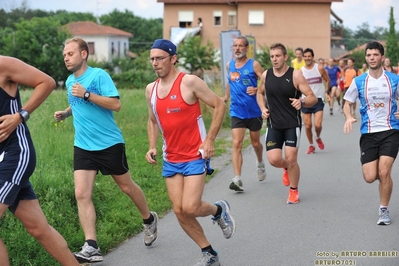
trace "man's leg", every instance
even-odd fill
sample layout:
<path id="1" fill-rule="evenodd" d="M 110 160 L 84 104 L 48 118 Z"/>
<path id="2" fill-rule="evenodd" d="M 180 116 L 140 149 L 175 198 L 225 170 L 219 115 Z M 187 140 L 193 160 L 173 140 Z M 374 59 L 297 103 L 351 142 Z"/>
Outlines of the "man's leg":
<path id="1" fill-rule="evenodd" d="M 295 204 L 299 202 L 299 196 L 298 187 L 300 176 L 300 169 L 297 160 L 298 149 L 299 148 L 295 147 L 286 146 L 285 149 L 285 154 L 287 165 L 287 169 L 289 180 L 289 184 L 290 186 L 287 201 L 288 204 Z"/>
<path id="2" fill-rule="evenodd" d="M 332 96 L 334 97 L 335 95 L 336 99 L 339 109 L 341 109 L 341 105 L 340 107 L 341 101 L 341 94 L 342 90 L 338 87 L 336 87 L 335 93 L 336 94 Z"/>
<path id="3" fill-rule="evenodd" d="M 40 206 L 38 200 L 21 200 L 15 212 L 15 216 L 21 221 L 28 232 L 30 234 L 36 239 L 38 240 L 48 253 L 54 257 L 62 265 L 74 265 L 78 266 L 79 264 L 69 249 L 67 244 L 65 240 L 54 228 L 49 225 L 47 220 L 44 215 Z"/>
<path id="4" fill-rule="evenodd" d="M 329 104 L 330 111 L 330 115 L 334 114 L 333 113 L 334 101 L 335 96 L 336 86 L 334 86 L 329 89 L 328 93 L 330 97 Z"/>
<path id="5" fill-rule="evenodd" d="M 77 202 L 79 219 L 85 236 L 85 240 L 92 240 L 97 241 L 96 228 L 96 214 L 94 205 L 92 201 L 92 195 L 94 184 L 95 179 L 97 171 L 93 170 L 74 170 L 75 195 Z"/>
<path id="6" fill-rule="evenodd" d="M 393 163 L 394 162 L 394 158 L 387 156 L 381 156 L 378 163 L 378 173 L 380 181 L 379 187 L 380 197 L 380 205 L 383 206 L 388 206 L 390 199 L 392 193 L 393 183 L 391 176 L 391 172 Z"/>
<path id="7" fill-rule="evenodd" d="M 143 220 L 144 230 L 144 244 L 149 247 L 156 243 L 158 236 L 157 231 L 158 219 L 158 215 L 154 212 L 150 212 L 145 196 L 142 190 L 132 179 L 129 171 L 122 175 L 111 175 L 119 187 L 132 201 L 138 209 L 141 215 Z"/>
<path id="8" fill-rule="evenodd" d="M 172 203 L 174 212 L 182 228 L 191 239 L 201 248 L 206 247 L 210 245 L 204 233 L 203 229 L 195 217 L 203 217 L 216 214 L 217 210 L 217 205 L 202 201 L 202 195 L 205 182 L 205 173 L 202 175 L 198 175 L 183 177 L 180 173 L 172 177 L 165 178 L 169 197 Z"/>
<path id="9" fill-rule="evenodd" d="M 267 153 L 268 160 L 271 165 L 277 168 L 282 168 L 286 169 L 287 167 L 287 163 L 285 159 L 285 158 L 282 157 L 282 149 L 276 148 L 274 149 L 268 150 Z"/>
<path id="10" fill-rule="evenodd" d="M 263 146 L 260 140 L 260 130 L 256 131 L 250 131 L 250 135 L 251 143 L 254 149 L 255 153 L 257 157 L 258 162 L 262 162 L 263 160 Z"/>
<path id="11" fill-rule="evenodd" d="M 296 147 L 285 146 L 285 155 L 286 169 L 287 167 L 290 182 L 290 186 L 293 188 L 297 188 L 298 186 L 300 175 L 300 169 L 297 160 L 298 148 Z"/>
<path id="12" fill-rule="evenodd" d="M 232 156 L 232 160 L 234 172 L 236 176 L 241 176 L 242 164 L 243 164 L 242 153 L 243 140 L 244 140 L 246 128 L 233 128 L 232 131 L 233 145 Z"/>
<path id="13" fill-rule="evenodd" d="M 306 134 L 308 141 L 311 146 L 313 145 L 313 141 L 312 126 L 312 113 L 303 113 L 303 119 L 305 126 Z"/>
<path id="14" fill-rule="evenodd" d="M 9 266 L 9 259 L 7 250 L 3 242 L 0 237 L 0 265 Z M 4 213 L 8 207 L 9 206 L 1 203 L 0 204 L 0 222 L 1 224 L 1 220 Z"/>
<path id="15" fill-rule="evenodd" d="M 122 175 L 112 175 L 113 178 L 121 190 L 131 199 L 138 209 L 143 219 L 146 219 L 150 217 L 150 213 L 145 196 L 142 190 L 131 178 L 130 172 L 129 171 Z"/>
<path id="16" fill-rule="evenodd" d="M 319 138 L 321 134 L 322 128 L 323 112 L 324 111 L 319 111 L 314 114 L 314 122 L 315 128 L 316 138 Z"/>

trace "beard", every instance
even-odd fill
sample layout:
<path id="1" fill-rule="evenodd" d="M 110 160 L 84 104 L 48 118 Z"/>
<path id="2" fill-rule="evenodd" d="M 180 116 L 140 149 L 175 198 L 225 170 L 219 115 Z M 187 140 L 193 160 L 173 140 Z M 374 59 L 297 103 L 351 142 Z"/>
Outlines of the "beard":
<path id="1" fill-rule="evenodd" d="M 240 59 L 244 57 L 245 55 L 246 57 L 246 52 L 241 52 L 243 53 L 237 54 L 235 53 L 234 55 L 236 59 Z"/>

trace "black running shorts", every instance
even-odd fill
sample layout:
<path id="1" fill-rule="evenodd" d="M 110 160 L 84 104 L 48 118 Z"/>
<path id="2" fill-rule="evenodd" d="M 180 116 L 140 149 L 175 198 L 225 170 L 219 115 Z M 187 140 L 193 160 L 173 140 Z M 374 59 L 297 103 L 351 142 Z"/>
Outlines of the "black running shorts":
<path id="1" fill-rule="evenodd" d="M 129 170 L 127 162 L 124 143 L 120 143 L 103 150 L 97 151 L 89 151 L 81 149 L 75 146 L 74 149 L 74 170 L 93 170 L 100 171 L 104 175 L 123 175 Z"/>
<path id="2" fill-rule="evenodd" d="M 377 160 L 381 156 L 388 156 L 396 159 L 398 151 L 399 143 L 399 130 L 389 130 L 385 131 L 373 133 L 362 134 L 360 140 L 360 145 L 361 155 L 360 159 L 362 164 L 368 163 Z"/>

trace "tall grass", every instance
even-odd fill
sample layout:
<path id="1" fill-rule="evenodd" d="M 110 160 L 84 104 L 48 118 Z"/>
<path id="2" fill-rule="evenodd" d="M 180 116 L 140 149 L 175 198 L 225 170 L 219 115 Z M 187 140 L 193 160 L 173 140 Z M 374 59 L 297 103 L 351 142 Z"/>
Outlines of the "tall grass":
<path id="1" fill-rule="evenodd" d="M 28 123 L 36 149 L 37 157 L 37 166 L 31 180 L 43 210 L 50 224 L 63 235 L 72 251 L 79 251 L 85 239 L 78 220 L 76 201 L 74 195 L 73 172 L 73 147 L 74 131 L 71 117 L 62 122 L 56 123 L 53 116 L 55 110 L 64 110 L 68 104 L 65 90 L 56 90 L 49 97 L 32 115 Z M 154 165 L 148 164 L 144 158 L 148 149 L 147 130 L 147 109 L 144 90 L 120 90 L 122 108 L 120 112 L 115 114 L 115 118 L 122 131 L 126 144 L 126 152 L 130 170 L 133 179 L 144 191 L 150 208 L 161 215 L 171 209 L 171 204 L 168 198 L 164 180 L 161 175 L 161 163 Z M 142 220 L 140 214 L 128 197 L 121 192 L 110 176 L 97 175 L 93 197 L 97 215 L 97 229 L 99 245 L 104 253 L 142 230 Z M 1 220 L 1 236 L 7 247 L 12 265 L 30 265 L 34 266 L 57 265 L 56 261 L 27 233 L 21 224 L 9 211 Z M 204 119 L 208 127 L 211 120 L 212 111 L 205 108 Z M 23 103 L 31 95 L 30 89 L 21 92 Z M 228 124 L 228 114 L 226 113 L 225 125 Z M 157 150 L 161 150 L 161 145 L 159 141 Z M 219 147 L 217 153 L 224 152 Z"/>

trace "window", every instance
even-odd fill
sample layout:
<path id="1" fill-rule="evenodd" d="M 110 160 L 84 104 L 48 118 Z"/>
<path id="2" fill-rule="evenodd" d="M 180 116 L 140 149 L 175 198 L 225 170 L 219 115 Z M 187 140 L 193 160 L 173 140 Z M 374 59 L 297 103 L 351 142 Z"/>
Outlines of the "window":
<path id="1" fill-rule="evenodd" d="M 214 22 L 214 26 L 221 26 L 222 15 L 222 11 L 215 11 L 213 12 Z"/>
<path id="2" fill-rule="evenodd" d="M 193 13 L 193 11 L 179 11 L 178 14 L 179 23 L 179 27 L 183 28 L 187 28 L 192 26 L 193 18 L 194 18 Z"/>
<path id="3" fill-rule="evenodd" d="M 264 11 L 252 11 L 250 10 L 248 14 L 249 25 L 264 25 Z"/>
<path id="4" fill-rule="evenodd" d="M 90 55 L 96 54 L 95 53 L 95 48 L 94 50 L 95 45 L 94 47 L 94 42 L 88 42 L 89 54 Z"/>
<path id="5" fill-rule="evenodd" d="M 228 14 L 228 26 L 236 26 L 237 16 L 236 11 L 228 11 L 227 16 Z"/>

